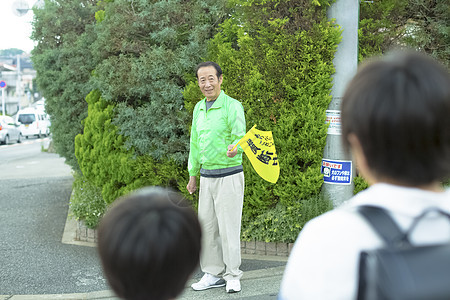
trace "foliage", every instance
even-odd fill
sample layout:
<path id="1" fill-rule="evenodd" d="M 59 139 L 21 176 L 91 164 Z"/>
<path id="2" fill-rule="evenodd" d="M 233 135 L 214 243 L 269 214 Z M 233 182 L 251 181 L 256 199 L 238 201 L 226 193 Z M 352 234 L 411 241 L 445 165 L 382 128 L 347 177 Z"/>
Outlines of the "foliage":
<path id="1" fill-rule="evenodd" d="M 429 1 L 427 0 L 413 0 L 408 2 L 408 10 L 411 17 L 407 24 L 407 34 L 404 39 L 405 43 L 413 47 L 424 51 L 440 61 L 450 69 L 450 14 L 448 1 L 444 0 Z"/>
<path id="2" fill-rule="evenodd" d="M 331 75 L 334 71 L 332 61 L 336 46 L 340 39 L 340 30 L 327 20 L 325 8 L 330 3 L 323 0 L 320 7 L 310 1 L 235 1 L 233 9 L 234 15 L 221 24 L 219 33 L 210 42 L 208 60 L 217 61 L 224 71 L 223 89 L 231 96 L 241 101 L 245 109 L 248 130 L 255 123 L 260 130 L 272 130 L 281 168 L 280 177 L 276 185 L 271 185 L 261 179 L 253 170 L 248 160 L 244 158 L 244 170 L 246 178 L 246 185 L 244 207 L 244 218 L 252 219 L 276 207 L 295 207 L 300 199 L 307 199 L 319 194 L 323 182 L 320 167 L 326 137 L 325 112 L 330 101 Z M 193 83 L 189 83 L 184 93 L 186 99 L 185 106 L 191 109 L 199 99 L 194 97 L 198 94 L 198 87 Z"/>
<path id="3" fill-rule="evenodd" d="M 360 6 L 360 17 L 358 33 L 359 43 L 359 62 L 369 57 L 379 55 L 401 44 L 401 39 L 405 34 L 405 25 L 410 16 L 407 10 L 408 1 L 404 0 L 378 0 L 380 1 L 369 2 L 361 1 Z"/>
<path id="4" fill-rule="evenodd" d="M 197 205 L 197 199 L 195 195 L 189 195 L 186 188 L 188 182 L 189 176 L 186 166 L 178 163 L 172 160 L 156 160 L 149 156 L 144 155 L 137 157 L 135 172 L 138 178 L 132 185 L 132 189 L 135 189 L 146 186 L 160 186 L 170 188 L 183 194 L 184 194 L 185 198 L 189 200 L 193 206 Z"/>
<path id="5" fill-rule="evenodd" d="M 85 224 L 88 228 L 96 228 L 101 218 L 104 214 L 106 210 L 106 204 L 101 193 L 101 188 L 97 187 L 89 182 L 80 172 L 74 172 L 74 181 L 72 187 L 72 193 L 70 203 L 70 210 L 73 216 L 78 220 L 83 220 Z"/>
<path id="6" fill-rule="evenodd" d="M 199 61 L 212 60 L 220 64 L 224 72 L 223 89 L 231 96 L 241 101 L 245 109 L 248 129 L 256 123 L 259 129 L 273 132 L 281 169 L 280 179 L 276 185 L 268 184 L 256 174 L 244 155 L 244 166 L 246 185 L 242 233 L 244 239 L 293 242 L 306 221 L 332 208 L 330 202 L 318 196 L 323 182 L 320 167 L 326 135 L 325 112 L 330 100 L 331 76 L 334 71 L 332 61 L 340 36 L 340 29 L 327 19 L 326 12 L 333 0 L 197 0 L 193 1 L 173 0 L 136 1 L 122 0 L 45 0 L 45 6 L 35 9 L 33 38 L 37 43 L 32 59 L 37 72 L 37 83 L 46 100 L 46 109 L 52 119 L 53 138 L 57 151 L 75 169 L 83 172 L 76 175 L 71 206 L 74 214 L 94 228 L 105 207 L 118 197 L 143 186 L 152 185 L 166 186 L 180 191 L 196 205 L 198 196 L 187 194 L 187 161 L 190 118 L 194 105 L 203 97 L 196 83 L 193 69 Z M 379 0 L 372 3 L 361 2 L 359 61 L 395 47 L 409 45 L 426 51 L 448 63 L 448 16 L 445 12 L 444 1 L 406 0 Z M 362 178 L 356 177 L 355 192 L 367 186 Z"/>
<path id="7" fill-rule="evenodd" d="M 83 184 L 79 183 L 82 189 L 84 185 L 98 192 L 95 197 L 99 194 L 105 205 L 109 205 L 117 198 L 128 193 L 133 190 L 146 186 L 160 186 L 169 187 L 175 190 L 184 190 L 187 183 L 188 175 L 185 166 L 169 160 L 158 161 L 149 156 L 135 156 L 133 149 L 126 150 L 124 146 L 125 138 L 118 134 L 118 129 L 112 122 L 115 112 L 114 105 L 102 98 L 99 91 L 93 90 L 86 98 L 88 105 L 88 116 L 84 121 L 84 133 L 76 136 L 75 141 L 75 153 L 83 174 Z M 99 214 L 99 209 L 89 213 L 89 209 L 97 208 L 98 204 L 87 205 L 86 202 L 97 200 L 81 199 L 76 202 L 77 206 L 73 209 L 73 213 L 77 218 L 85 220 L 88 226 L 95 224 L 103 214 Z M 79 192 L 81 197 L 86 194 Z"/>
<path id="8" fill-rule="evenodd" d="M 85 178 L 92 184 L 102 189 L 102 196 L 106 203 L 110 204 L 117 198 L 131 191 L 132 184 L 138 176 L 135 171 L 136 167 L 136 160 L 132 149 L 128 150 L 124 150 L 124 137 L 118 134 L 118 130 L 116 126 L 111 123 L 114 113 L 114 105 L 101 98 L 99 91 L 94 90 L 85 98 L 88 105 L 88 115 L 84 122 L 84 133 L 76 136 L 75 141 L 75 154 L 78 160 L 80 168 Z"/>
<path id="9" fill-rule="evenodd" d="M 32 53 L 33 66 L 37 72 L 37 84 L 42 94 L 46 99 L 46 110 L 52 121 L 52 137 L 57 153 L 64 157 L 67 163 L 77 171 L 78 165 L 74 152 L 74 137 L 83 131 L 81 120 L 86 117 L 87 103 L 83 100 L 91 89 L 88 83 L 91 72 L 95 66 L 90 54 L 89 47 L 95 39 L 92 29 L 96 7 L 96 0 L 46 0 L 42 8 L 33 7 L 34 15 L 32 38 L 37 44 Z"/>
<path id="10" fill-rule="evenodd" d="M 254 218 L 247 217 L 249 215 L 244 215 L 242 223 L 243 230 L 242 233 L 242 239 L 248 241 L 255 240 L 269 242 L 294 242 L 301 230 L 308 221 L 332 209 L 333 205 L 331 201 L 326 199 L 321 195 L 317 195 L 305 200 L 301 200 L 297 199 L 296 205 L 287 207 L 279 203 L 273 208 L 268 209 L 263 213 Z"/>
<path id="11" fill-rule="evenodd" d="M 353 177 L 354 183 L 354 189 L 353 194 L 356 194 L 363 190 L 367 189 L 369 186 L 367 182 L 366 183 L 365 179 L 360 175 Z"/>
<path id="12" fill-rule="evenodd" d="M 0 49 L 0 56 L 12 57 L 14 56 L 23 54 L 24 52 L 23 50 L 16 48 L 10 48 L 8 49 Z"/>
<path id="13" fill-rule="evenodd" d="M 393 49 L 404 47 L 412 48 L 423 51 L 438 59 L 445 65 L 449 66 L 450 62 L 450 15 L 448 9 L 448 1 L 442 0 L 433 1 L 421 0 L 379 0 L 377 1 L 361 1 L 360 6 L 359 39 L 359 61 L 371 56 L 379 55 Z"/>
<path id="14" fill-rule="evenodd" d="M 167 1 L 136 1 L 116 0 L 105 5 L 104 11 L 98 12 L 96 16 L 98 22 L 96 28 L 98 39 L 91 47 L 97 63 L 92 81 L 93 85 L 101 92 L 104 99 L 118 104 L 117 109 L 117 116 L 114 120 L 121 134 L 127 137 L 126 146 L 135 149 L 137 155 L 148 155 L 157 160 L 170 159 L 182 164 L 187 162 L 189 134 L 187 125 L 189 116 L 183 106 L 183 98 L 182 91 L 185 85 L 185 75 L 192 73 L 194 67 L 206 53 L 206 41 L 213 36 L 214 28 L 225 16 L 225 7 L 222 1 L 203 0 L 193 1 L 171 0 Z"/>

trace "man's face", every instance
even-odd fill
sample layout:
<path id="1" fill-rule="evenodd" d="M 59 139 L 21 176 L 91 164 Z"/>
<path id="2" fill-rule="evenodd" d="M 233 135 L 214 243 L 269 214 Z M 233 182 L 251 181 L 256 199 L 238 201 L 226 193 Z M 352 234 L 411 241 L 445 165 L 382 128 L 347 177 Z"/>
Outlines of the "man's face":
<path id="1" fill-rule="evenodd" d="M 201 67 L 197 73 L 199 86 L 203 94 L 207 99 L 208 101 L 212 101 L 216 99 L 219 95 L 221 90 L 222 78 L 222 74 L 218 79 L 216 69 L 212 66 L 205 67 Z"/>

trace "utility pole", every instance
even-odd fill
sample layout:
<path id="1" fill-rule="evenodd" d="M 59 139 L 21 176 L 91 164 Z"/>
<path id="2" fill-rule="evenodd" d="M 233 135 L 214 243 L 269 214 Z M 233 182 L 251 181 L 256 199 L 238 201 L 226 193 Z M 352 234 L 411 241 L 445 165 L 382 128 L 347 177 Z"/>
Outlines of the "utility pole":
<path id="1" fill-rule="evenodd" d="M 16 92 L 16 96 L 18 100 L 19 110 L 21 109 L 21 100 L 22 91 L 21 87 L 22 83 L 21 72 L 21 67 L 20 56 L 19 53 L 16 57 L 17 61 L 16 65 L 17 75 Z"/>
<path id="2" fill-rule="evenodd" d="M 0 87 L 2 94 L 2 115 L 5 116 L 5 93 L 6 87 L 7 85 L 5 81 L 1 80 L 0 83 Z"/>
<path id="3" fill-rule="evenodd" d="M 322 191 L 333 203 L 333 207 L 338 207 L 345 201 L 349 199 L 353 196 L 355 168 L 350 155 L 344 151 L 341 139 L 341 123 L 340 114 L 341 100 L 347 85 L 356 72 L 358 57 L 358 33 L 359 11 L 359 0 L 336 0 L 329 9 L 328 14 L 328 19 L 335 19 L 336 23 L 340 25 L 342 30 L 342 40 L 338 46 L 333 62 L 336 70 L 333 76 L 332 99 L 327 111 L 327 121 L 329 124 L 328 132 L 321 169 L 324 176 L 324 183 Z"/>

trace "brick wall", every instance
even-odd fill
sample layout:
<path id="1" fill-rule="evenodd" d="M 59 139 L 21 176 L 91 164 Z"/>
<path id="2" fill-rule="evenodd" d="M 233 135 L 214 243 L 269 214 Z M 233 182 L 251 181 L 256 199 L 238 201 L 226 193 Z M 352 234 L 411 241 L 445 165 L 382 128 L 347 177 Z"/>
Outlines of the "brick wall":
<path id="1" fill-rule="evenodd" d="M 96 243 L 97 241 L 97 230 L 88 228 L 84 225 L 83 221 L 77 221 L 76 231 L 76 235 L 75 239 L 78 241 L 88 242 L 92 243 Z"/>

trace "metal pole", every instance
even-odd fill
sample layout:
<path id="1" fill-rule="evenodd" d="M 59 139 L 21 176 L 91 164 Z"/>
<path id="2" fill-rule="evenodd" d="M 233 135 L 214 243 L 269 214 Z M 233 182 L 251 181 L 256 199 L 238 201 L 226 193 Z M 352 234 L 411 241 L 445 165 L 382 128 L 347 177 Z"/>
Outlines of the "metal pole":
<path id="1" fill-rule="evenodd" d="M 16 67 L 17 75 L 16 92 L 16 96 L 18 100 L 19 108 L 20 110 L 21 106 L 21 80 L 21 65 L 20 56 L 19 54 L 16 56 L 17 60 Z"/>
<path id="2" fill-rule="evenodd" d="M 359 11 L 359 0 L 337 0 L 330 8 L 328 12 L 328 19 L 336 19 L 336 23 L 340 25 L 342 30 L 342 40 L 338 46 L 333 62 L 336 71 L 333 77 L 332 100 L 327 111 L 327 120 L 330 124 L 328 132 L 326 145 L 324 151 L 324 159 L 322 163 L 322 173 L 324 173 L 324 183 L 322 191 L 333 203 L 335 208 L 353 196 L 354 183 L 352 179 L 355 173 L 355 168 L 350 155 L 343 150 L 340 131 L 340 112 L 341 100 L 348 82 L 356 72 L 358 57 L 358 33 Z"/>
<path id="3" fill-rule="evenodd" d="M 0 89 L 2 90 L 2 115 L 5 116 L 5 88 Z"/>

